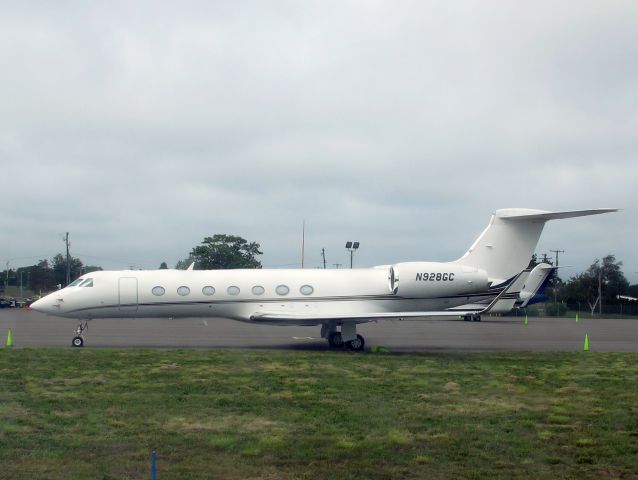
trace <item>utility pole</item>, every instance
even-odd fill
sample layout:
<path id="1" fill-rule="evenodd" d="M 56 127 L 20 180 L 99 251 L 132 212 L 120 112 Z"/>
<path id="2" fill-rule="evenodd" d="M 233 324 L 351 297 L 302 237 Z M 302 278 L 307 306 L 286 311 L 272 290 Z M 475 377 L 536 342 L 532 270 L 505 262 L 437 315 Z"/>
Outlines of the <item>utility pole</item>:
<path id="1" fill-rule="evenodd" d="M 554 303 L 556 310 L 556 315 L 558 310 L 556 306 L 557 302 L 557 286 L 559 259 L 559 253 L 565 253 L 565 251 L 563 250 L 551 250 L 550 248 L 550 252 L 555 253 L 555 262 L 554 267 L 555 265 L 556 269 L 554 272 L 554 283 L 553 287 L 554 299 Z"/>
<path id="2" fill-rule="evenodd" d="M 337 269 L 339 269 L 340 268 L 342 264 L 340 263 L 337 263 L 333 264 L 336 268 Z"/>
<path id="3" fill-rule="evenodd" d="M 322 248 L 321 255 L 322 253 L 323 263 L 323 268 L 326 269 L 326 261 L 325 252 L 325 248 Z"/>
<path id="4" fill-rule="evenodd" d="M 550 248 L 550 252 L 555 253 L 555 265 L 553 266 L 558 267 L 559 265 L 559 253 L 565 253 L 565 251 L 563 250 L 551 250 Z"/>
<path id="5" fill-rule="evenodd" d="M 603 317 L 602 316 L 602 282 L 603 264 L 601 260 L 601 265 L 598 274 L 598 288 L 599 308 L 599 316 Z"/>
<path id="6" fill-rule="evenodd" d="M 69 232 L 66 232 L 65 238 L 66 250 L 66 285 L 70 285 L 70 264 L 69 243 Z"/>

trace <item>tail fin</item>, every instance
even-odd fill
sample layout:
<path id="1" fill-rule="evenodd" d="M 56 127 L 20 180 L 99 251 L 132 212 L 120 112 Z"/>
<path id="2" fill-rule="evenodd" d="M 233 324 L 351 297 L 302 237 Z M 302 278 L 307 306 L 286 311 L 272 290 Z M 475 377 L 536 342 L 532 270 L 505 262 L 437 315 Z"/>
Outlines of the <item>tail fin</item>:
<path id="1" fill-rule="evenodd" d="M 571 218 L 617 211 L 617 209 L 599 209 L 575 211 L 553 212 L 538 210 L 513 208 L 496 210 L 488 226 L 464 255 L 464 256 L 453 262 L 485 270 L 493 283 L 502 282 L 518 274 L 528 264 L 535 249 L 545 224 L 548 220 Z"/>

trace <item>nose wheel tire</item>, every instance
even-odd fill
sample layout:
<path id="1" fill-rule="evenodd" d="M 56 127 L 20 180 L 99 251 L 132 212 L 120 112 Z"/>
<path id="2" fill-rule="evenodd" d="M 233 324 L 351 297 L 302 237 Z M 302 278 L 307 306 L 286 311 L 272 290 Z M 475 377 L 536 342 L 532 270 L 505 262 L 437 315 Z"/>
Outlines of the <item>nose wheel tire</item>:
<path id="1" fill-rule="evenodd" d="M 82 337 L 78 336 L 77 336 L 73 338 L 72 342 L 72 346 L 75 347 L 83 347 L 84 342 Z"/>

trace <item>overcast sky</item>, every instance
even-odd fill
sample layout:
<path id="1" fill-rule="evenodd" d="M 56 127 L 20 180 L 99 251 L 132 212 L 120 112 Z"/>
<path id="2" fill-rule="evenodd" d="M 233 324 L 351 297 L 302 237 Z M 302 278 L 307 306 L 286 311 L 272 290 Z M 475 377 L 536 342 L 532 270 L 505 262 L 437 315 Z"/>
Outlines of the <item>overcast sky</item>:
<path id="1" fill-rule="evenodd" d="M 407 260 L 454 260 L 462 255 L 499 207 L 523 207 L 553 210 L 613 207 L 624 209 L 619 213 L 548 223 L 537 251 L 564 250 L 559 263 L 574 266 L 561 275 L 569 278 L 605 254 L 616 254 L 632 284 L 637 282 L 638 76 L 638 2 L 609 0 L 568 2 L 454 1 L 288 1 L 117 2 L 35 1 L 0 1 L 0 154 L 2 186 L 0 249 L 1 268 L 28 265 L 63 251 L 63 232 L 70 231 L 72 255 L 106 268 L 156 268 L 164 260 L 172 267 L 206 236 L 225 232 L 261 243 L 265 268 L 300 265 L 302 221 L 306 220 L 306 266 L 318 266 L 325 247 L 328 265 L 349 263 L 345 240 L 361 241 L 354 265 L 369 266 Z"/>

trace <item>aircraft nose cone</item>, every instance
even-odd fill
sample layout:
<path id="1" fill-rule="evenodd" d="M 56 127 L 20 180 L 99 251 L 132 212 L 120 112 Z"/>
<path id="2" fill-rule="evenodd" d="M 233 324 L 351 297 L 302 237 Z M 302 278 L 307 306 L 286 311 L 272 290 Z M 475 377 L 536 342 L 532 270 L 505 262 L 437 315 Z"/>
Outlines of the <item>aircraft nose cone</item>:
<path id="1" fill-rule="evenodd" d="M 30 307 L 33 310 L 44 313 L 43 310 L 45 302 L 44 303 L 44 298 L 36 301 L 31 304 Z"/>
<path id="2" fill-rule="evenodd" d="M 41 313 L 54 313 L 54 309 L 57 312 L 58 309 L 54 307 L 55 300 L 49 296 L 47 296 L 32 303 L 30 306 L 31 309 Z"/>

